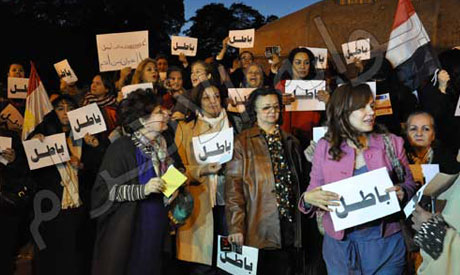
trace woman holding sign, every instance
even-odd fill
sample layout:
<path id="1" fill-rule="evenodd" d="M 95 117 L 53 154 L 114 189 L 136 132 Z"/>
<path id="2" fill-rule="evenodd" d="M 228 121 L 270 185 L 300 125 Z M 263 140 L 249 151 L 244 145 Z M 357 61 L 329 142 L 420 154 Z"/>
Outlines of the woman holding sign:
<path id="1" fill-rule="evenodd" d="M 334 90 L 327 107 L 328 125 L 328 131 L 325 137 L 319 141 L 314 156 L 310 184 L 299 203 L 299 209 L 306 214 L 323 216 L 323 226 L 326 232 L 323 243 L 323 257 L 326 263 L 329 274 L 340 274 L 357 272 L 359 274 L 402 274 L 405 264 L 405 246 L 400 227 L 398 215 L 392 215 L 382 218 L 344 230 L 335 231 L 332 221 L 332 215 L 337 215 L 328 206 L 341 206 L 338 201 L 342 194 L 322 190 L 322 185 L 335 182 L 381 168 L 386 167 L 395 185 L 385 192 L 395 192 L 399 201 L 403 204 L 415 194 L 415 186 L 404 150 L 402 138 L 387 133 L 374 125 L 375 117 L 373 96 L 369 86 L 365 84 L 354 86 L 346 84 Z"/>
<path id="2" fill-rule="evenodd" d="M 234 118 L 226 112 L 223 106 L 223 99 L 222 92 L 215 83 L 204 81 L 192 90 L 191 98 L 196 107 L 194 119 L 188 122 L 180 122 L 176 131 L 175 140 L 176 144 L 190 182 L 187 188 L 192 195 L 196 203 L 190 218 L 186 221 L 185 225 L 179 228 L 177 234 L 177 256 L 179 260 L 189 262 L 188 267 L 189 274 L 214 274 L 216 270 L 212 252 L 216 250 L 217 234 L 226 236 L 226 229 L 224 209 L 225 202 L 223 197 L 224 177 L 222 173 L 222 164 L 218 162 L 212 162 L 206 158 L 219 151 L 209 147 L 202 158 L 198 157 L 201 147 L 193 145 L 193 139 L 205 140 L 209 139 L 202 136 L 210 134 L 216 134 L 215 141 L 210 139 L 214 146 L 218 143 L 222 144 L 222 155 L 233 147 L 228 148 L 217 138 L 218 134 L 227 131 L 239 131 L 235 127 Z M 225 144 L 234 143 L 226 140 Z"/>
<path id="3" fill-rule="evenodd" d="M 106 275 L 123 274 L 162 274 L 163 264 L 163 250 L 168 231 L 168 210 L 165 205 L 173 200 L 167 199 L 162 193 L 166 187 L 164 182 L 161 178 L 166 172 L 169 166 L 174 163 L 168 154 L 168 150 L 165 138 L 160 134 L 166 129 L 169 118 L 167 111 L 163 109 L 158 98 L 145 90 L 139 89 L 129 94 L 122 102 L 118 110 L 122 126 L 126 134 L 111 144 L 107 150 L 94 186 L 92 194 L 92 216 L 97 218 L 98 227 L 94 254 L 92 274 Z"/>
<path id="4" fill-rule="evenodd" d="M 286 85 L 289 84 L 290 80 L 316 80 L 315 58 L 313 53 L 307 48 L 300 47 L 292 50 L 289 54 L 288 59 L 280 68 L 275 77 L 275 87 L 284 93 Z M 303 148 L 307 148 L 308 141 L 312 139 L 312 128 L 319 124 L 321 117 L 320 112 L 314 111 L 303 111 L 287 112 L 287 111 L 283 113 L 284 121 L 282 128 L 285 131 L 291 133 L 300 140 Z M 294 103 L 295 99 L 291 96 L 284 96 L 283 103 L 288 104 Z"/>
<path id="5" fill-rule="evenodd" d="M 92 136 L 86 135 L 83 139 L 75 140 L 73 136 L 67 112 L 76 109 L 77 105 L 70 96 L 61 95 L 52 101 L 54 110 L 45 119 L 32 137 L 43 141 L 48 136 L 60 133 L 65 133 L 66 150 L 69 154 L 70 160 L 65 162 L 33 170 L 32 174 L 37 186 L 37 192 L 35 200 L 39 201 L 41 208 L 34 208 L 35 214 L 33 223 L 39 222 L 39 231 L 31 231 L 37 245 L 36 256 L 37 274 L 86 274 L 90 273 L 91 253 L 93 248 L 94 226 L 89 220 L 90 200 L 90 192 L 105 150 L 104 143 Z M 36 234 L 42 237 L 46 248 L 41 247 Z M 50 192 L 54 193 L 55 201 L 48 199 Z M 56 213 L 54 217 L 51 213 Z"/>
<path id="6" fill-rule="evenodd" d="M 282 107 L 282 97 L 278 90 L 261 88 L 254 91 L 249 97 L 246 107 L 254 127 L 244 130 L 236 139 L 233 158 L 226 168 L 226 182 L 225 187 L 226 213 L 229 230 L 229 240 L 239 245 L 246 245 L 259 248 L 258 274 L 294 274 L 296 263 L 296 248 L 301 248 L 301 216 L 295 206 L 301 191 L 306 187 L 300 185 L 306 181 L 306 163 L 296 138 L 280 129 L 282 118 L 280 114 Z"/>

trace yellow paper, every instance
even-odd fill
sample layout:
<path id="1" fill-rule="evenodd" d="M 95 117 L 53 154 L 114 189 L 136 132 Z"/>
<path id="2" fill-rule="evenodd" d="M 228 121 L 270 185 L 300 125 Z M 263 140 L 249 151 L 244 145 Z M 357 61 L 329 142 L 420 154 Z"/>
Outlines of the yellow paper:
<path id="1" fill-rule="evenodd" d="M 187 179 L 187 177 L 181 173 L 178 169 L 171 165 L 168 169 L 167 172 L 160 178 L 166 183 L 166 187 L 163 193 L 166 197 L 170 197 Z"/>

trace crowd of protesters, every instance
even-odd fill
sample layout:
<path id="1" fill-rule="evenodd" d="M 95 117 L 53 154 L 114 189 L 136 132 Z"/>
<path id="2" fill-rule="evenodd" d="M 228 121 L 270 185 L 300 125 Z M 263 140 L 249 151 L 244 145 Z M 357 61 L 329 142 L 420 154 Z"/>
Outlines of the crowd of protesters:
<path id="1" fill-rule="evenodd" d="M 22 128 L 10 126 L 4 118 L 0 118 L 0 136 L 13 138 L 12 148 L 0 152 L 5 161 L 0 164 L 0 274 L 13 274 L 20 247 L 30 242 L 34 243 L 33 274 L 227 274 L 216 266 L 217 235 L 228 236 L 230 242 L 259 248 L 258 274 L 415 274 L 433 274 L 433 270 L 446 270 L 444 274 L 459 274 L 460 232 L 458 209 L 460 178 L 453 183 L 444 211 L 434 214 L 418 207 L 413 216 L 413 229 L 404 224 L 399 213 L 341 231 L 334 231 L 329 206 L 339 205 L 340 194 L 323 190 L 320 186 L 386 167 L 394 184 L 387 192 L 395 192 L 401 205 L 405 206 L 424 181 L 412 175 L 409 164 L 438 164 L 441 172 L 451 174 L 460 173 L 460 117 L 454 116 L 460 92 L 460 49 L 452 49 L 439 54 L 442 69 L 427 78 L 415 92 L 404 86 L 386 59 L 377 71 L 363 81 L 376 81 L 376 95 L 390 93 L 392 114 L 377 116 L 374 97 L 368 84 L 350 82 L 369 70 L 375 60 L 354 60 L 345 73 L 338 73 L 330 57 L 326 69 L 318 70 L 313 52 L 303 47 L 292 49 L 285 60 L 274 54 L 266 71 L 250 51 L 240 52 L 236 67 L 227 68 L 224 61 L 228 42 L 226 37 L 219 55 L 205 61 L 197 60 L 190 64 L 184 55 L 178 56 L 179 66 L 167 66 L 175 58 L 163 55 L 143 60 L 136 69 L 124 68 L 115 74 L 97 73 L 86 91 L 77 83 L 62 82 L 58 91 L 48 91 L 53 110 L 28 138 L 41 140 L 56 133 L 65 133 L 70 156 L 70 161 L 30 171 L 20 137 Z M 231 127 L 235 135 L 233 157 L 229 163 L 200 164 L 195 157 L 192 138 L 222 131 Z M 285 87 L 290 80 L 326 80 L 326 89 L 318 92 L 317 98 L 326 104 L 326 111 L 285 111 L 297 99 L 285 93 Z M 67 112 L 94 103 L 99 106 L 107 126 L 107 131 L 77 140 L 73 137 Z M 48 199 L 37 205 L 33 199 L 44 190 L 53 192 L 59 200 L 59 213 L 52 219 L 41 222 L 37 232 L 47 247 L 39 247 L 36 236 L 28 230 L 35 214 L 50 212 L 55 202 Z M 161 178 L 172 164 L 187 176 L 187 182 L 168 199 L 162 193 L 166 184 Z M 253 88 L 242 113 L 229 110 L 235 104 L 228 94 L 228 88 Z M 26 100 L 10 99 L 2 90 L 1 109 L 11 104 L 24 115 Z M 27 78 L 25 64 L 14 62 L 9 66 L 7 77 Z M 121 90 L 125 85 L 152 83 L 152 89 L 138 89 L 124 97 Z M 327 134 L 316 143 L 312 141 L 312 129 L 319 126 L 328 126 Z M 415 236 L 416 249 L 409 249 L 408 243 Z"/>

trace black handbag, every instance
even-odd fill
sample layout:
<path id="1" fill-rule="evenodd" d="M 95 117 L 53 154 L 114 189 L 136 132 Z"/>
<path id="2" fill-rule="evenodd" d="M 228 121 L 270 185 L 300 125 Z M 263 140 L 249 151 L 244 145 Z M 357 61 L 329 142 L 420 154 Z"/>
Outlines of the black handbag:
<path id="1" fill-rule="evenodd" d="M 8 190 L 3 187 L 5 186 L 0 185 L 0 206 L 5 208 L 12 209 L 22 208 L 26 207 L 29 202 L 31 197 L 29 189 L 25 186 L 23 186 L 17 190 Z"/>

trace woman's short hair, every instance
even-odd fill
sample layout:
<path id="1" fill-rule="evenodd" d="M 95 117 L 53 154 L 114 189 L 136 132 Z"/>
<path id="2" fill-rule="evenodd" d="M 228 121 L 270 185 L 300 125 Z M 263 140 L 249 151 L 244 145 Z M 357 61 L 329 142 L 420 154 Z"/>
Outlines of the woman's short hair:
<path id="1" fill-rule="evenodd" d="M 248 51 L 243 51 L 239 54 L 238 58 L 240 61 L 243 55 L 244 54 L 248 54 L 250 55 L 252 60 L 254 60 L 254 54 L 252 52 Z"/>
<path id="2" fill-rule="evenodd" d="M 156 61 L 154 59 L 150 58 L 146 58 L 140 62 L 136 68 L 136 69 L 132 78 L 132 80 L 131 84 L 138 84 L 143 83 L 143 81 L 142 77 L 144 69 L 148 63 L 153 63 L 155 66 L 156 68 L 157 64 Z"/>
<path id="3" fill-rule="evenodd" d="M 68 95 L 64 94 L 52 93 L 50 94 L 53 95 L 59 94 L 53 98 L 52 103 L 53 108 L 56 108 L 61 102 L 65 101 L 67 104 L 71 105 L 74 109 L 78 108 L 78 105 L 74 99 Z"/>
<path id="4" fill-rule="evenodd" d="M 108 89 L 108 95 L 114 95 L 114 84 L 112 75 L 108 72 L 100 72 L 95 75 L 95 77 L 98 76 L 100 76 L 102 82 L 105 88 Z"/>
<path id="5" fill-rule="evenodd" d="M 176 66 L 172 66 L 168 68 L 167 73 L 167 75 L 168 79 L 170 75 L 173 72 L 179 72 L 181 74 L 183 82 L 184 80 L 185 82 L 185 79 L 184 70 Z"/>
<path id="6" fill-rule="evenodd" d="M 262 83 L 260 84 L 264 85 L 265 76 L 263 68 L 260 64 L 254 62 L 250 64 L 249 64 L 245 70 L 244 71 L 244 77 L 243 81 L 244 85 L 247 85 L 247 81 L 246 76 L 248 71 L 250 67 L 254 66 L 257 67 L 259 72 L 262 76 Z"/>
<path id="7" fill-rule="evenodd" d="M 260 96 L 275 95 L 277 96 L 280 108 L 280 112 L 278 122 L 276 122 L 280 125 L 282 125 L 283 121 L 282 114 L 281 110 L 283 109 L 282 100 L 282 95 L 280 91 L 276 89 L 270 88 L 258 88 L 251 93 L 245 105 L 246 111 L 249 117 L 250 126 L 251 125 L 255 125 L 253 124 L 257 121 L 256 102 L 257 100 Z"/>
<path id="8" fill-rule="evenodd" d="M 154 94 L 147 90 L 143 89 L 137 89 L 129 94 L 126 99 L 123 100 L 118 107 L 117 114 L 120 120 L 120 122 L 125 131 L 129 133 L 132 133 L 141 127 L 139 123 L 138 119 L 145 116 L 150 115 L 157 106 L 161 105 L 161 101 L 159 97 L 155 96 Z"/>
<path id="9" fill-rule="evenodd" d="M 358 137 L 363 135 L 352 126 L 349 120 L 350 114 L 354 111 L 365 107 L 373 97 L 373 94 L 368 84 L 359 84 L 355 86 L 351 84 L 344 84 L 336 89 L 329 100 L 326 110 L 328 131 L 326 134 L 326 138 L 330 143 L 329 153 L 334 160 L 340 160 L 342 153 L 341 147 L 342 142 L 348 139 L 352 141 L 359 149 L 363 146 L 358 142 Z"/>
<path id="10" fill-rule="evenodd" d="M 434 132 L 436 133 L 436 126 L 434 118 L 431 114 L 425 111 L 419 110 L 417 111 L 415 111 L 409 114 L 405 123 L 404 133 L 407 135 L 409 128 L 409 124 L 412 119 L 416 116 L 423 115 L 428 116 L 431 122 L 431 125 Z"/>

